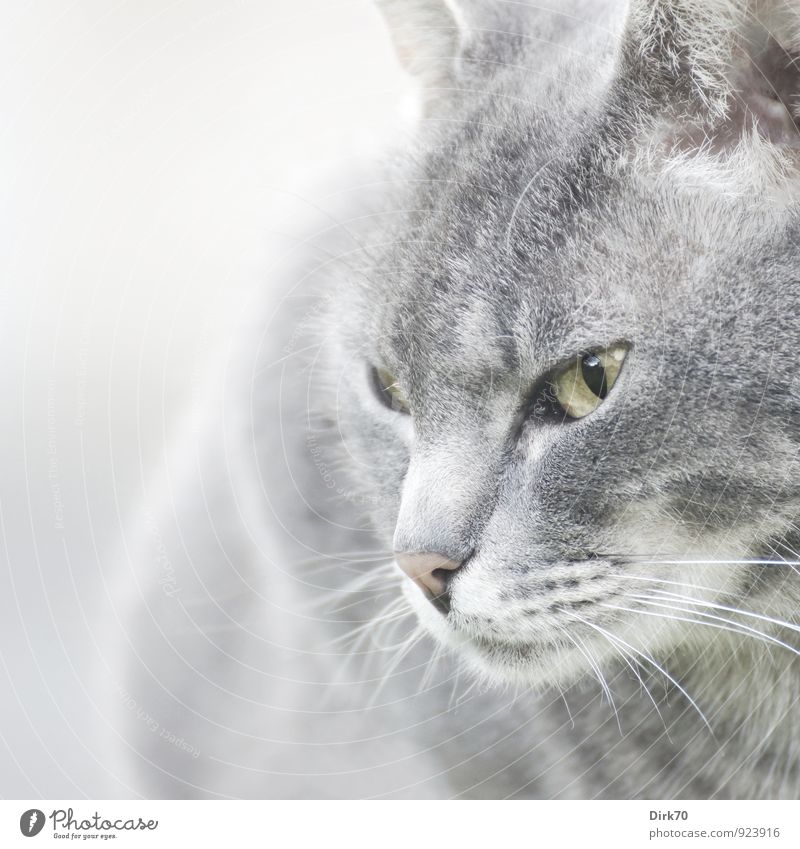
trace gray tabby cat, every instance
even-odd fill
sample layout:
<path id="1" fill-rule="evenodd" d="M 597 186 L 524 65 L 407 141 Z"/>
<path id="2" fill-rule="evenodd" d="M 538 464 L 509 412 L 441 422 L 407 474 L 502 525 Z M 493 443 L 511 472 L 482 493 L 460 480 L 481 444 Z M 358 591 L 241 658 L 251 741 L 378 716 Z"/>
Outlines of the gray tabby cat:
<path id="1" fill-rule="evenodd" d="M 254 329 L 210 412 L 205 440 L 149 526 L 125 649 L 129 657 L 120 708 L 132 789 L 151 796 L 766 798 L 800 796 L 800 670 L 798 655 L 800 464 L 800 269 L 799 3 L 762 0 L 571 0 L 542 7 L 509 2 L 384 1 L 400 58 L 420 80 L 425 109 L 413 149 L 364 182 L 363 206 L 336 211 L 338 226 L 324 220 L 285 270 L 285 298 L 254 316 Z"/>

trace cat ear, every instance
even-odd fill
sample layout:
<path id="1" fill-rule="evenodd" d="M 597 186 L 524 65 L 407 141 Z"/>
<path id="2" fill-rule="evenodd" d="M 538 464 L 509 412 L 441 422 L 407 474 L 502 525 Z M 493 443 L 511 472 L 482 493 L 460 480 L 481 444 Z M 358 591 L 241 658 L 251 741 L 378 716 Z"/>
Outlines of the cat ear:
<path id="1" fill-rule="evenodd" d="M 656 86 L 654 90 L 676 111 L 699 121 L 705 140 L 711 139 L 717 148 L 734 145 L 745 135 L 756 136 L 779 147 L 800 148 L 800 4 L 795 0 L 631 0 L 624 42 L 626 56 L 637 73 Z"/>
<path id="2" fill-rule="evenodd" d="M 377 0 L 377 4 L 383 14 L 389 28 L 399 60 L 406 70 L 419 80 L 422 86 L 427 109 L 454 87 L 456 62 L 461 50 L 462 30 L 455 10 L 447 0 Z"/>

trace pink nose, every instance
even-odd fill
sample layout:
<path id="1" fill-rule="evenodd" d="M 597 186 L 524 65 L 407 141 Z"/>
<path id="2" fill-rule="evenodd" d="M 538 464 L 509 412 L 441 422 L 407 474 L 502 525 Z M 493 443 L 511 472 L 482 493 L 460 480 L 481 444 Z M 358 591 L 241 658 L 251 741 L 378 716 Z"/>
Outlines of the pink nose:
<path id="1" fill-rule="evenodd" d="M 440 554 L 429 552 L 395 552 L 395 560 L 400 567 L 426 594 L 430 598 L 436 598 L 443 595 L 447 589 L 447 581 L 451 574 L 462 565 Z"/>

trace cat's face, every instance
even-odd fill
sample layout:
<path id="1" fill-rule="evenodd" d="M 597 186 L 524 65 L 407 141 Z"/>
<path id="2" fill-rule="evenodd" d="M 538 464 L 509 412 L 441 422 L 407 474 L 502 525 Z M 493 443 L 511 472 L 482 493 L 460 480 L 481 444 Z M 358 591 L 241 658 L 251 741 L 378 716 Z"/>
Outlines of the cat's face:
<path id="1" fill-rule="evenodd" d="M 487 130 L 476 129 L 475 113 L 437 135 L 401 206 L 409 211 L 391 216 L 389 244 L 366 277 L 341 297 L 338 408 L 350 461 L 377 506 L 372 516 L 384 541 L 400 555 L 435 554 L 460 568 L 438 573 L 431 590 L 407 580 L 405 593 L 426 629 L 492 677 L 536 682 L 567 680 L 612 656 L 662 653 L 687 639 L 686 618 L 670 610 L 671 590 L 690 591 L 697 602 L 714 602 L 769 591 L 770 580 L 743 559 L 784 557 L 792 537 L 798 449 L 792 423 L 800 412 L 795 351 L 799 350 L 793 216 L 765 205 L 685 186 L 681 179 L 649 179 L 600 136 L 606 80 L 586 78 L 583 92 L 555 115 L 533 107 L 523 119 L 492 98 L 480 115 Z"/>

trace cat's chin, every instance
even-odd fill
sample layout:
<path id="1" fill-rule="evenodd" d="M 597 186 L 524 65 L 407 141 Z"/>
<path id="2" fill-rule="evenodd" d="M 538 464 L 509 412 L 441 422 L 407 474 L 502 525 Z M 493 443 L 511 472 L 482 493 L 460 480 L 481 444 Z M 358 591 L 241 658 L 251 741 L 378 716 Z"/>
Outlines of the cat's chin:
<path id="1" fill-rule="evenodd" d="M 538 688 L 566 685 L 575 681 L 587 672 L 586 655 L 565 646 L 554 638 L 550 640 L 543 638 L 530 642 L 501 640 L 492 636 L 469 633 L 455 627 L 412 586 L 407 585 L 404 593 L 424 630 L 439 643 L 464 661 L 471 671 L 487 683 L 498 685 L 518 684 Z"/>
<path id="2" fill-rule="evenodd" d="M 474 674 L 484 680 L 500 686 L 509 684 L 522 685 L 537 689 L 571 684 L 585 673 L 585 659 L 554 643 L 509 643 L 479 638 L 467 638 L 455 648 Z"/>

